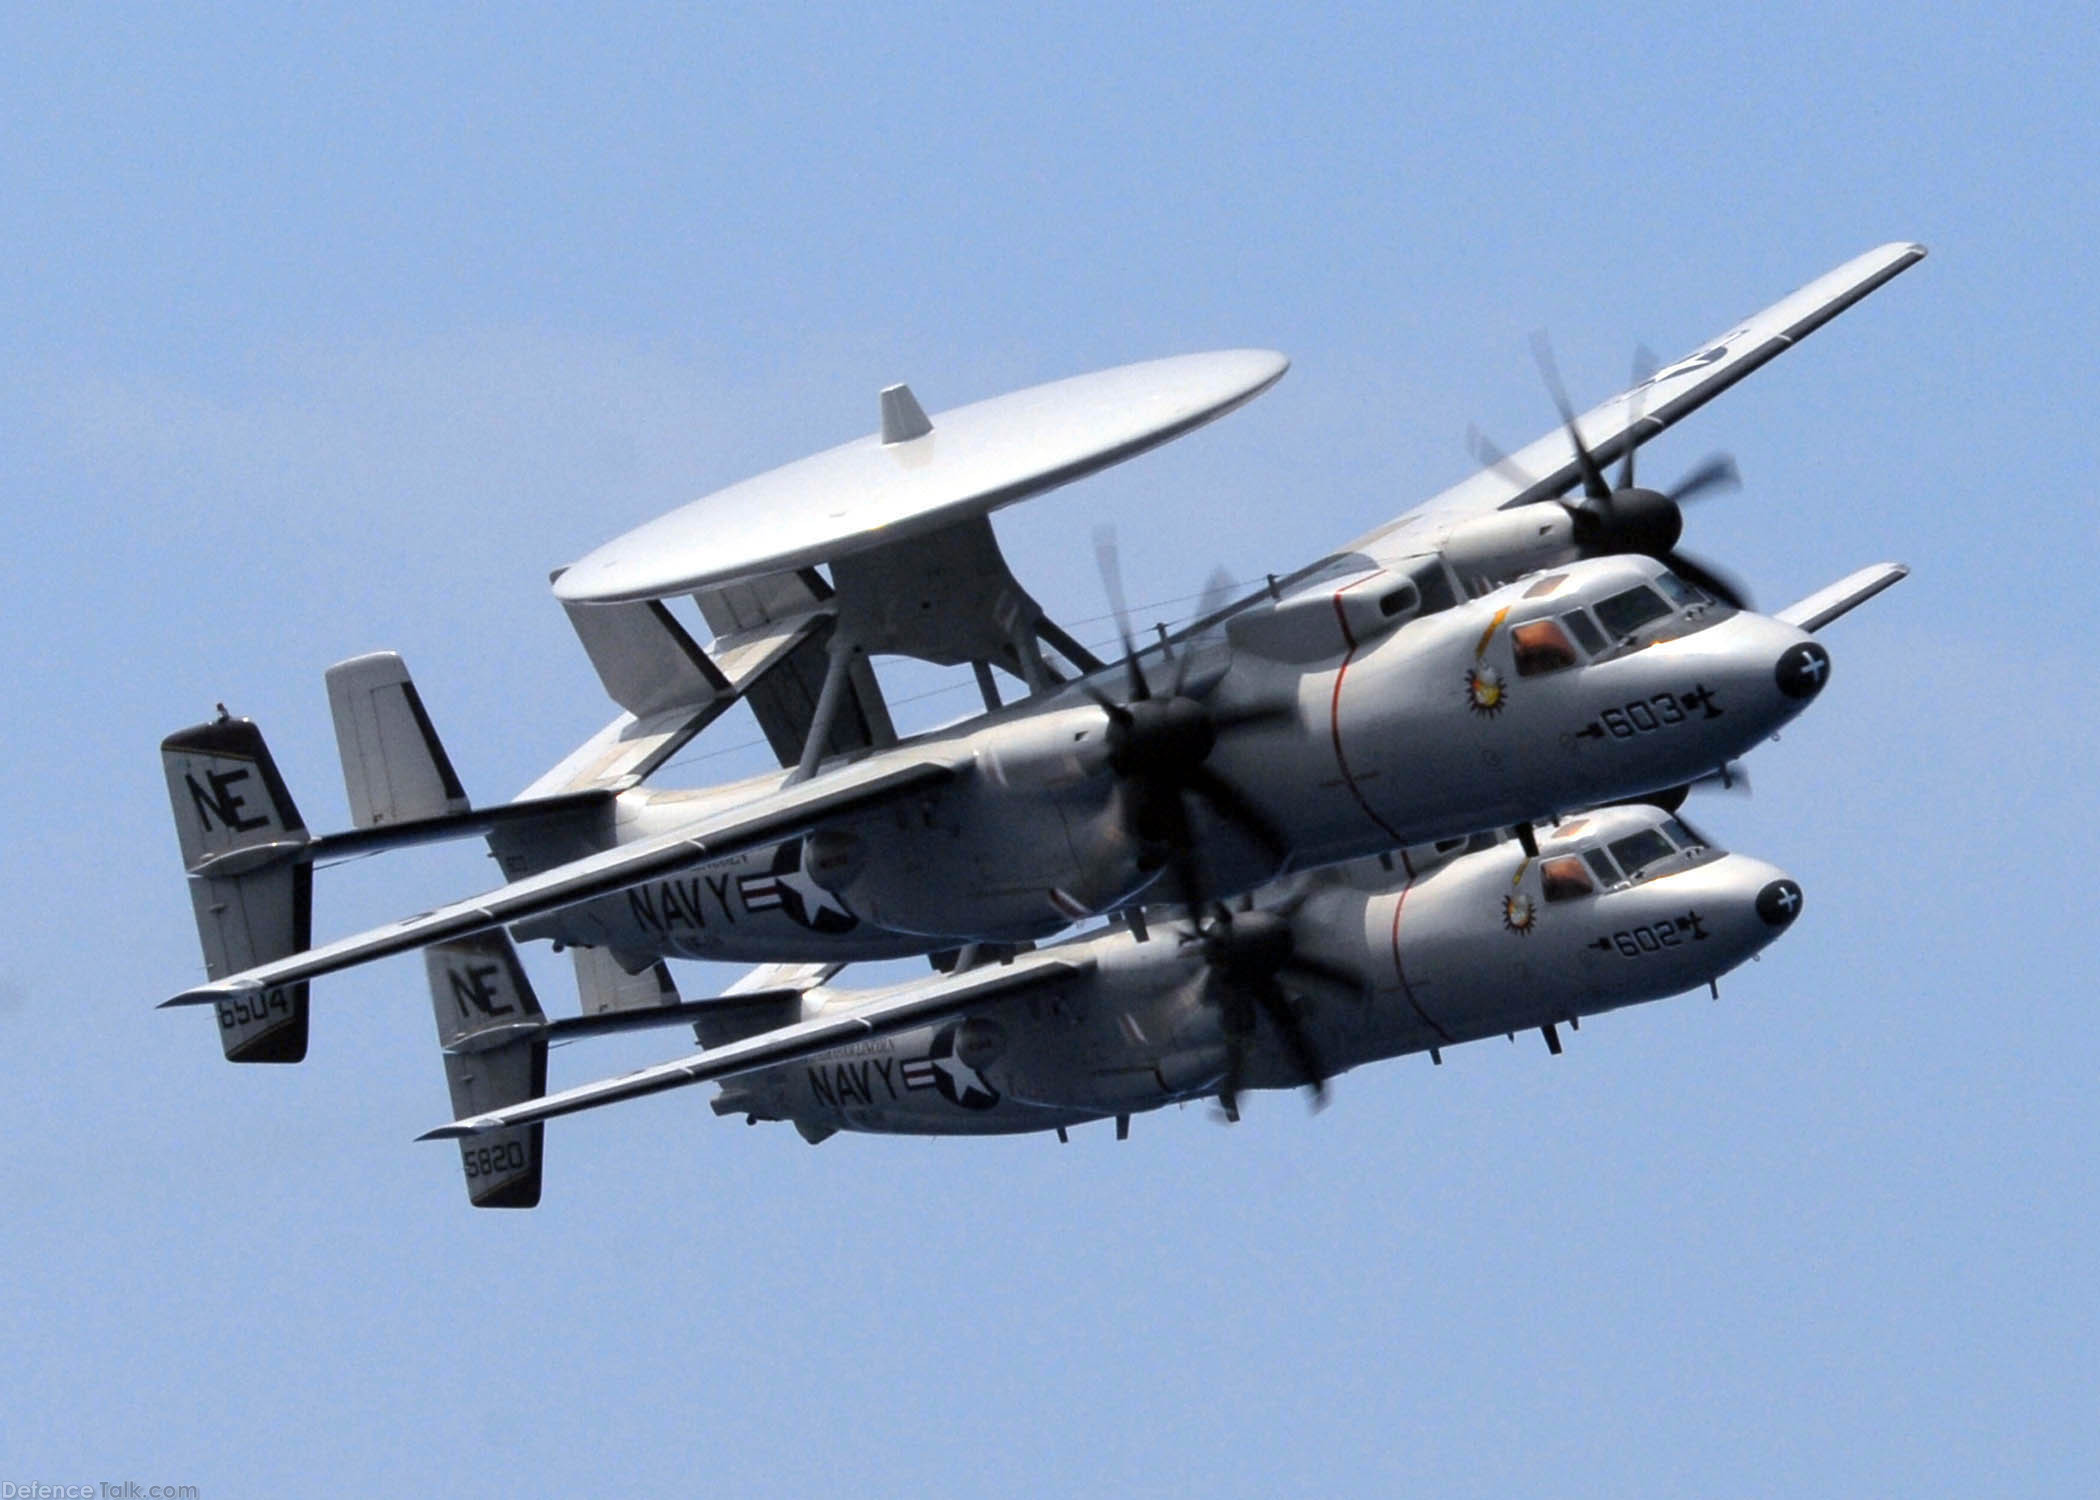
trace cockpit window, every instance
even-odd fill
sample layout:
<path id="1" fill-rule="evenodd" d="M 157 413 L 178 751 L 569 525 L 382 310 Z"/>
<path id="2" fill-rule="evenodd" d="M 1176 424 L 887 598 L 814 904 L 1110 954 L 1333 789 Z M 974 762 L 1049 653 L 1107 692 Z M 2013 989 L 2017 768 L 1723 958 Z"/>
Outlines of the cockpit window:
<path id="1" fill-rule="evenodd" d="M 1601 883 L 1607 887 L 1616 884 L 1622 877 L 1608 854 L 1603 849 L 1592 849 L 1585 853 L 1584 858 Z"/>
<path id="2" fill-rule="evenodd" d="M 1611 853 L 1630 878 L 1638 880 L 1644 875 L 1646 868 L 1672 855 L 1674 851 L 1661 833 L 1651 829 L 1644 830 L 1613 842 L 1610 846 Z"/>
<path id="3" fill-rule="evenodd" d="M 1554 620 L 1537 620 L 1513 627 L 1511 633 L 1517 673 L 1521 677 L 1537 676 L 1576 665 L 1579 659 L 1564 630 Z"/>
<path id="4" fill-rule="evenodd" d="M 1541 884 L 1546 902 L 1557 902 L 1595 894 L 1595 887 L 1581 857 L 1569 855 L 1546 859 L 1540 866 Z"/>
<path id="5" fill-rule="evenodd" d="M 1711 602 L 1706 594 L 1670 572 L 1665 571 L 1658 577 L 1657 582 L 1667 595 L 1679 606 L 1688 607 L 1706 604 Z"/>
<path id="6" fill-rule="evenodd" d="M 1672 607 L 1653 589 L 1643 585 L 1629 589 L 1598 602 L 1594 607 L 1597 617 L 1609 634 L 1615 637 L 1631 636 L 1644 625 L 1672 613 Z"/>
<path id="7" fill-rule="evenodd" d="M 1560 617 L 1586 651 L 1594 656 L 1602 653 L 1606 648 L 1606 639 L 1586 611 L 1577 610 Z"/>
<path id="8" fill-rule="evenodd" d="M 1711 848 L 1711 840 L 1694 830 L 1679 818 L 1672 817 L 1663 824 L 1666 833 L 1680 848 L 1688 850 Z"/>
<path id="9" fill-rule="evenodd" d="M 1525 592 L 1523 597 L 1527 599 L 1543 597 L 1552 593 L 1564 582 L 1567 574 L 1552 574 L 1534 582 Z"/>

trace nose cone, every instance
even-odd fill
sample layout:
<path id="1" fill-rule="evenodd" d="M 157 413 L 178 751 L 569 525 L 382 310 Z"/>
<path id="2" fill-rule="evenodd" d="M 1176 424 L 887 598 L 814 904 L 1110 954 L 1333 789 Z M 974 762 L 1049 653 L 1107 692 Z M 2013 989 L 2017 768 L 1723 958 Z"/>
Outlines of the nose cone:
<path id="1" fill-rule="evenodd" d="M 1721 938 L 1729 967 L 1768 946 L 1790 928 L 1804 908 L 1802 887 L 1782 870 L 1764 860 L 1731 852 L 1713 863 L 1687 872 L 1685 880 L 1706 886 L 1713 929 Z M 1672 883 L 1666 879 L 1655 884 L 1663 888 Z"/>
<path id="2" fill-rule="evenodd" d="M 1814 698 L 1826 684 L 1830 670 L 1830 659 L 1827 650 L 1815 640 L 1803 640 L 1787 648 L 1779 657 L 1774 674 L 1777 687 L 1787 698 L 1804 703 Z"/>
<path id="3" fill-rule="evenodd" d="M 1765 861 L 1734 853 L 1600 898 L 1599 911 L 1609 929 L 1605 942 L 1590 941 L 1587 951 L 1595 950 L 1599 990 L 1619 1005 L 1676 993 L 1713 981 L 1763 951 L 1789 928 L 1803 907 L 1801 887 L 1781 870 Z"/>
<path id="4" fill-rule="evenodd" d="M 1791 925 L 1803 908 L 1803 895 L 1800 886 L 1791 879 L 1781 876 L 1766 883 L 1758 893 L 1755 903 L 1756 914 L 1768 927 L 1774 929 L 1774 935 Z"/>

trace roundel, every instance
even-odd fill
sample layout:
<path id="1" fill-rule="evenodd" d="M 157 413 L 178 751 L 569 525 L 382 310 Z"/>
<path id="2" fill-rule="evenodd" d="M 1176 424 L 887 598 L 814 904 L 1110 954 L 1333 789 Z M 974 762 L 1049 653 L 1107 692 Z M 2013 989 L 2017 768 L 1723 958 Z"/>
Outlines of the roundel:
<path id="1" fill-rule="evenodd" d="M 961 1052 L 977 1053 L 978 1049 L 965 1044 L 959 1053 L 958 1042 L 966 1022 L 958 1021 L 944 1026 L 935 1036 L 927 1052 L 934 1086 L 943 1097 L 962 1107 L 977 1110 L 989 1109 L 999 1102 L 1000 1095 Z"/>
<path id="2" fill-rule="evenodd" d="M 858 927 L 859 919 L 833 894 L 811 878 L 806 868 L 807 839 L 794 839 L 777 847 L 769 870 L 764 874 L 743 877 L 739 883 L 746 910 L 757 912 L 777 908 L 796 924 L 823 934 L 840 934 Z"/>

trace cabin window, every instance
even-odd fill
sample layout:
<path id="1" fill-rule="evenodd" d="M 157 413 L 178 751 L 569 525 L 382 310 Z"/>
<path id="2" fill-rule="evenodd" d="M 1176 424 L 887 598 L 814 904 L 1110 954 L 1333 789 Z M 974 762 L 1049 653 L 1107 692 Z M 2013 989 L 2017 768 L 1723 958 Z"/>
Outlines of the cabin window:
<path id="1" fill-rule="evenodd" d="M 1603 653 L 1607 644 L 1605 637 L 1586 611 L 1578 610 L 1561 616 L 1562 620 L 1585 650 L 1594 656 Z"/>
<path id="2" fill-rule="evenodd" d="M 1594 895 L 1595 886 L 1582 859 L 1572 854 L 1544 860 L 1540 867 L 1541 884 L 1545 900 L 1550 903 Z"/>
<path id="3" fill-rule="evenodd" d="M 1521 678 L 1541 675 L 1576 665 L 1579 659 L 1565 631 L 1554 620 L 1539 620 L 1512 627 L 1511 635 L 1517 673 Z"/>
<path id="4" fill-rule="evenodd" d="M 1584 858 L 1601 883 L 1607 887 L 1616 884 L 1622 877 L 1608 854 L 1603 849 L 1592 849 L 1585 853 Z"/>
<path id="5" fill-rule="evenodd" d="M 1632 635 L 1644 625 L 1673 613 L 1671 606 L 1653 589 L 1643 585 L 1627 590 L 1598 602 L 1594 607 L 1596 616 L 1610 635 L 1623 638 Z"/>
<path id="6" fill-rule="evenodd" d="M 1630 878 L 1640 880 L 1648 867 L 1670 856 L 1674 851 L 1661 833 L 1651 828 L 1613 842 L 1610 846 L 1611 853 Z"/>

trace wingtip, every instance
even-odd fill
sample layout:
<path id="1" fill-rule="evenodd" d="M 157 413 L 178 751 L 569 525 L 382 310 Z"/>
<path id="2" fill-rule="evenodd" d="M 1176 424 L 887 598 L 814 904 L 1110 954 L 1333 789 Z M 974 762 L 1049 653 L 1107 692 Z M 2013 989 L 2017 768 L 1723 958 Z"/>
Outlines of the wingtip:
<path id="1" fill-rule="evenodd" d="M 454 1122 L 427 1131 L 416 1137 L 417 1142 L 456 1139 L 460 1139 L 475 1132 L 460 1122 Z"/>

